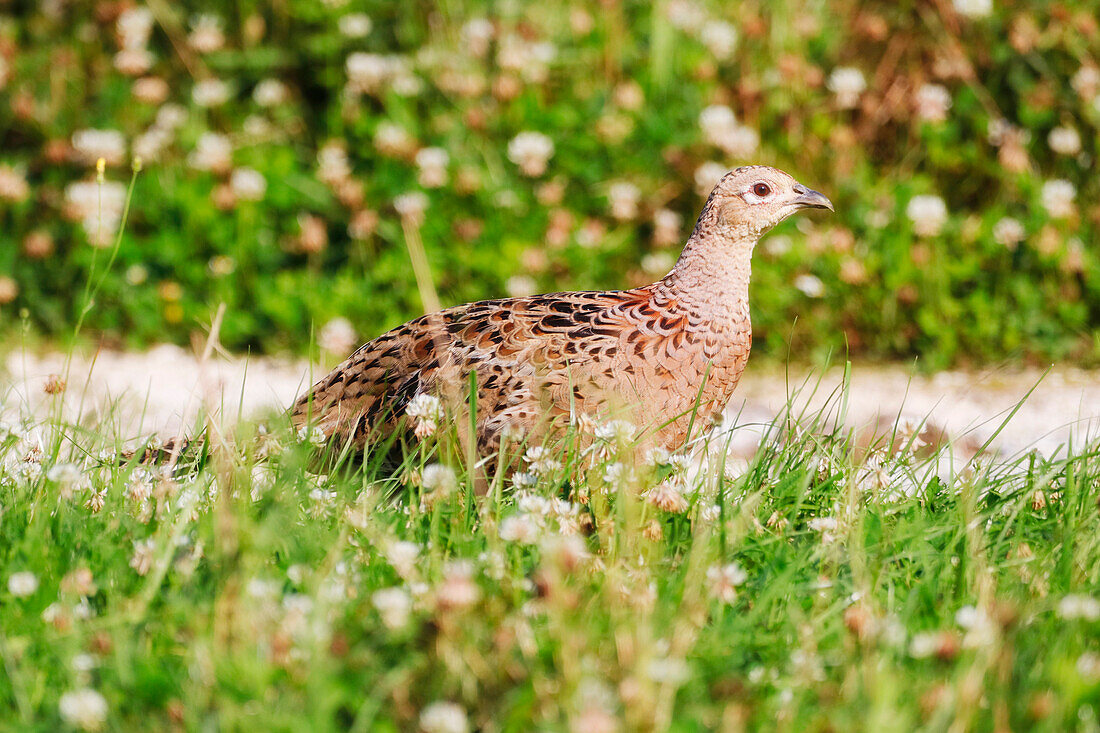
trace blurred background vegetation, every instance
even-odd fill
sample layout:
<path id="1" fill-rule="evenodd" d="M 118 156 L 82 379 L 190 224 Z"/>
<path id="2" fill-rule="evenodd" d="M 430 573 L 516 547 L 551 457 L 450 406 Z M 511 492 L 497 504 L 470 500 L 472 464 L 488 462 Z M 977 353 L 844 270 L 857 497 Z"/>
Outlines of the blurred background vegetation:
<path id="1" fill-rule="evenodd" d="M 109 343 L 135 348 L 162 340 L 185 342 L 227 304 L 221 339 L 229 349 L 304 352 L 314 338 L 335 355 L 422 311 L 404 238 L 418 229 L 444 303 L 552 290 L 627 287 L 658 279 L 671 267 L 709 188 L 727 168 L 752 161 L 777 165 L 834 199 L 838 215 L 787 222 L 757 251 L 752 294 L 757 353 L 805 358 L 840 350 L 871 358 L 919 358 L 927 368 L 1003 360 L 1100 362 L 1100 262 L 1096 251 L 1100 182 L 1093 173 L 1100 113 L 1098 2 L 956 0 L 702 3 L 691 0 L 464 4 L 346 0 L 217 3 L 114 0 L 0 0 L 0 333 L 70 334 L 83 309 L 84 283 L 103 280 L 84 327 Z M 125 229 L 117 240 L 135 156 L 141 159 Z M 96 160 L 107 166 L 97 183 Z"/>

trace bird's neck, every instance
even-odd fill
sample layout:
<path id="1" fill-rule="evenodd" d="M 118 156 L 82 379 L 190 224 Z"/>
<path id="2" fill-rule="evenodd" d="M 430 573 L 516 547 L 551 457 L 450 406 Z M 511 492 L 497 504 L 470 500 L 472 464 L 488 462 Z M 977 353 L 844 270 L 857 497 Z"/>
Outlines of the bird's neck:
<path id="1" fill-rule="evenodd" d="M 751 255 L 760 233 L 748 226 L 739 226 L 721 221 L 708 203 L 672 271 L 656 285 L 687 310 L 717 325 L 730 322 L 749 322 L 748 292 L 751 270 Z"/>

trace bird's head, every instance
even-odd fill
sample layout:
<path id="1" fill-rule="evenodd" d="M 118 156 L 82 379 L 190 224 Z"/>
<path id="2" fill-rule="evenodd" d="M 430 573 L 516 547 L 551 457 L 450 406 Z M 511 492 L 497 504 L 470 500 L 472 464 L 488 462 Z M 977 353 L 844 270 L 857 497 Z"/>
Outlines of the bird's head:
<path id="1" fill-rule="evenodd" d="M 754 165 L 740 167 L 727 173 L 714 188 L 704 210 L 709 212 L 719 227 L 728 228 L 754 236 L 758 236 L 801 209 L 812 208 L 834 210 L 833 205 L 824 195 L 805 186 L 783 171 L 768 166 Z"/>

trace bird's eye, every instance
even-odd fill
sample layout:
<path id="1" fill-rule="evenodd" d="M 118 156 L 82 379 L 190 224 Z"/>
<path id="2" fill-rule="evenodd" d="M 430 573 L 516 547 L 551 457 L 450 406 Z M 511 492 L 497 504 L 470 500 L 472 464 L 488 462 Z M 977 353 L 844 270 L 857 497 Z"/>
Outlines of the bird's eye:
<path id="1" fill-rule="evenodd" d="M 753 186 L 752 190 L 755 195 L 759 197 L 763 198 L 767 196 L 771 193 L 771 189 L 767 184 L 762 182 L 758 182 Z"/>

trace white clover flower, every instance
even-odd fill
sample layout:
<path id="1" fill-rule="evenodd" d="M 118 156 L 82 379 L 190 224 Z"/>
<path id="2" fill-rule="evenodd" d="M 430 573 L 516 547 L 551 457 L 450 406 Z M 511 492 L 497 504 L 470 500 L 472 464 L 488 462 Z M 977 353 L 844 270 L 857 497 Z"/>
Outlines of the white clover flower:
<path id="1" fill-rule="evenodd" d="M 362 52 L 357 52 L 349 55 L 345 64 L 349 88 L 355 92 L 373 94 L 380 92 L 387 84 L 392 86 L 397 77 L 408 74 L 404 69 L 404 60 L 396 56 L 385 56 L 377 54 Z"/>
<path id="2" fill-rule="evenodd" d="M 941 197 L 934 195 L 916 195 L 907 204 L 906 213 L 913 225 L 914 232 L 919 236 L 935 236 L 940 233 L 948 218 L 948 214 L 945 202 Z"/>
<path id="3" fill-rule="evenodd" d="M 713 189 L 729 170 L 728 167 L 720 163 L 712 161 L 707 161 L 700 165 L 695 171 L 693 176 L 694 180 L 696 193 L 702 196 L 709 195 Z"/>
<path id="4" fill-rule="evenodd" d="M 1041 192 L 1041 198 L 1042 204 L 1050 216 L 1057 218 L 1066 218 L 1072 215 L 1075 209 L 1074 202 L 1076 195 L 1076 188 L 1070 181 L 1062 179 L 1056 179 L 1044 182 Z"/>
<path id="5" fill-rule="evenodd" d="M 666 7 L 666 16 L 670 24 L 674 27 L 687 32 L 694 32 L 700 29 L 707 21 L 707 14 L 704 8 L 694 0 L 671 0 Z"/>
<path id="6" fill-rule="evenodd" d="M 738 42 L 738 34 L 734 26 L 724 20 L 708 21 L 702 28 L 699 34 L 700 40 L 704 45 L 718 61 L 726 61 L 732 56 Z"/>
<path id="7" fill-rule="evenodd" d="M 656 244 L 660 246 L 676 244 L 680 241 L 681 235 L 682 217 L 679 213 L 666 208 L 661 208 L 654 212 L 653 220 L 654 228 L 653 238 Z"/>
<path id="8" fill-rule="evenodd" d="M 90 672 L 97 667 L 97 660 L 92 655 L 85 653 L 75 655 L 70 662 L 73 671 L 79 674 L 85 674 Z"/>
<path id="9" fill-rule="evenodd" d="M 113 181 L 99 182 L 80 182 L 69 184 L 65 191 L 66 211 L 72 218 L 80 220 L 90 241 L 97 246 L 102 246 L 112 241 L 120 223 L 126 197 L 126 188 L 123 184 Z"/>
<path id="10" fill-rule="evenodd" d="M 724 105 L 711 105 L 700 112 L 699 123 L 706 141 L 720 148 L 730 156 L 736 158 L 744 158 L 751 157 L 757 149 L 760 141 L 758 132 L 748 127 L 738 124 L 732 110 Z"/>
<path id="11" fill-rule="evenodd" d="M 197 15 L 191 22 L 191 31 L 188 37 L 188 43 L 196 51 L 200 53 L 208 53 L 216 51 L 222 48 L 225 42 L 222 19 L 217 16 L 209 13 Z"/>
<path id="12" fill-rule="evenodd" d="M 105 182 L 101 184 L 86 182 L 69 184 L 66 190 L 66 214 L 71 218 L 80 220 L 90 243 L 97 247 L 103 247 L 113 242 L 121 222 L 126 193 L 126 187 L 116 182 Z M 96 199 L 97 193 L 103 203 L 97 206 Z"/>
<path id="13" fill-rule="evenodd" d="M 671 475 L 683 478 L 692 465 L 691 459 L 688 455 L 681 453 L 674 453 L 668 457 L 667 465 L 671 470 Z M 690 493 L 694 493 L 696 489 L 690 489 Z"/>
<path id="14" fill-rule="evenodd" d="M 421 728 L 427 733 L 467 733 L 469 725 L 466 713 L 460 706 L 454 703 L 445 701 L 435 701 L 423 709 L 419 720 Z"/>
<path id="15" fill-rule="evenodd" d="M 521 297 L 531 295 L 537 293 L 538 285 L 534 278 L 526 275 L 514 275 L 507 279 L 505 285 L 505 289 L 510 297 Z"/>
<path id="16" fill-rule="evenodd" d="M 252 95 L 254 102 L 261 107 L 269 108 L 278 106 L 286 102 L 289 97 L 289 89 L 282 81 L 272 78 L 268 78 L 260 81 L 253 90 Z"/>
<path id="17" fill-rule="evenodd" d="M 532 520 L 531 516 L 525 513 L 508 516 L 501 523 L 499 533 L 500 538 L 505 541 L 526 545 L 534 544 L 538 539 L 540 530 L 538 523 Z"/>
<path id="18" fill-rule="evenodd" d="M 523 491 L 535 488 L 538 485 L 539 475 L 533 472 L 516 472 L 512 474 L 511 479 L 514 489 L 518 491 Z"/>
<path id="19" fill-rule="evenodd" d="M 335 491 L 325 489 L 318 487 L 311 490 L 309 494 L 310 501 L 314 504 L 318 514 L 326 513 L 327 509 L 331 507 L 335 500 L 337 495 Z"/>
<path id="20" fill-rule="evenodd" d="M 346 37 L 357 39 L 365 38 L 372 30 L 373 24 L 369 16 L 364 13 L 350 13 L 340 17 L 337 23 L 338 31 Z"/>
<path id="21" fill-rule="evenodd" d="M 1010 121 L 1000 118 L 990 120 L 988 125 L 986 125 L 986 139 L 990 145 L 1002 146 L 1005 140 L 1015 129 Z"/>
<path id="22" fill-rule="evenodd" d="M 138 48 L 146 45 L 150 37 L 155 20 L 151 11 L 146 7 L 139 5 L 127 9 L 120 13 L 116 22 L 116 30 L 124 48 Z"/>
<path id="23" fill-rule="evenodd" d="M 338 355 L 346 354 L 354 349 L 357 341 L 357 334 L 352 324 L 348 319 L 341 317 L 336 317 L 325 323 L 318 335 L 318 344 L 324 350 L 330 353 Z"/>
<path id="24" fill-rule="evenodd" d="M 937 634 L 932 632 L 920 632 L 913 635 L 910 641 L 909 650 L 909 655 L 916 659 L 924 659 L 930 657 L 935 653 L 939 646 L 939 639 Z"/>
<path id="25" fill-rule="evenodd" d="M 424 215 L 429 203 L 428 197 L 422 192 L 415 191 L 402 194 L 394 198 L 393 206 L 401 218 L 415 225 L 419 225 L 423 221 Z"/>
<path id="26" fill-rule="evenodd" d="M 717 145 L 717 141 L 730 130 L 737 126 L 736 116 L 730 107 L 726 105 L 711 105 L 701 110 L 698 121 L 705 139 L 709 143 Z"/>
<path id="27" fill-rule="evenodd" d="M 627 420 L 617 419 L 602 423 L 595 428 L 593 432 L 595 437 L 601 440 L 617 442 L 627 442 L 632 440 L 637 430 L 635 425 Z"/>
<path id="28" fill-rule="evenodd" d="M 1057 613 L 1060 618 L 1067 620 L 1076 620 L 1095 621 L 1100 620 L 1100 600 L 1091 596 L 1078 594 L 1073 594 L 1062 597 L 1059 602 L 1057 608 Z"/>
<path id="29" fill-rule="evenodd" d="M 481 592 L 473 578 L 474 572 L 473 565 L 467 561 L 451 561 L 443 568 L 443 579 L 436 593 L 437 602 L 444 610 L 460 610 L 468 608 L 476 603 L 480 598 Z"/>
<path id="30" fill-rule="evenodd" d="M 319 180 L 331 186 L 339 183 L 349 178 L 351 174 L 351 170 L 346 149 L 342 143 L 335 141 L 328 141 L 317 152 L 318 176 Z"/>
<path id="31" fill-rule="evenodd" d="M 327 440 L 324 430 L 318 426 L 302 426 L 297 433 L 297 438 L 299 442 L 307 442 L 315 447 L 320 447 L 324 445 Z"/>
<path id="32" fill-rule="evenodd" d="M 86 620 L 92 618 L 95 614 L 95 612 L 87 598 L 81 598 L 71 609 L 72 618 L 76 620 Z"/>
<path id="33" fill-rule="evenodd" d="M 760 141 L 759 133 L 755 130 L 746 126 L 738 125 L 722 143 L 720 147 L 731 157 L 744 159 L 752 157 L 759 147 Z"/>
<path id="34" fill-rule="evenodd" d="M 1048 136 L 1048 144 L 1052 151 L 1058 154 L 1068 156 L 1074 156 L 1081 152 L 1082 143 L 1080 135 L 1076 128 L 1069 126 L 1060 126 L 1052 129 Z"/>
<path id="35" fill-rule="evenodd" d="M 391 88 L 394 93 L 400 96 L 408 97 L 415 96 L 421 92 L 423 88 L 423 83 L 420 78 L 413 73 L 408 67 L 405 59 L 399 59 L 397 63 L 395 74 L 391 83 Z"/>
<path id="36" fill-rule="evenodd" d="M 469 19 L 461 28 L 461 35 L 471 56 L 482 57 L 488 52 L 490 42 L 494 35 L 494 27 L 491 21 L 483 17 Z"/>
<path id="37" fill-rule="evenodd" d="M 89 509 L 92 513 L 97 513 L 102 510 L 105 505 L 107 490 L 108 489 L 104 488 L 99 491 L 93 491 L 89 497 L 85 502 L 84 506 Z"/>
<path id="38" fill-rule="evenodd" d="M 195 148 L 188 157 L 188 163 L 192 168 L 219 173 L 228 171 L 232 164 L 232 145 L 228 137 L 215 132 L 206 132 L 201 135 L 196 144 Z"/>
<path id="39" fill-rule="evenodd" d="M 683 659 L 667 657 L 658 657 L 650 662 L 647 668 L 647 672 L 650 679 L 655 682 L 676 685 L 682 684 L 690 677 L 690 669 Z"/>
<path id="40" fill-rule="evenodd" d="M 827 88 L 834 93 L 838 106 L 843 109 L 855 108 L 859 103 L 860 97 L 866 88 L 866 81 L 862 71 L 854 67 L 838 67 L 832 71 L 826 83 Z"/>
<path id="41" fill-rule="evenodd" d="M 636 478 L 635 473 L 621 462 L 614 462 L 605 466 L 602 476 L 603 482 L 610 486 L 616 486 L 622 483 L 633 483 Z"/>
<path id="42" fill-rule="evenodd" d="M 550 500 L 550 512 L 560 520 L 568 520 L 576 517 L 580 512 L 581 506 L 567 500 L 555 497 Z"/>
<path id="43" fill-rule="evenodd" d="M 539 516 L 547 516 L 551 513 L 553 506 L 550 500 L 543 496 L 524 491 L 516 497 L 516 506 L 522 512 L 530 515 Z"/>
<path id="44" fill-rule="evenodd" d="M 23 172 L 5 164 L 0 164 L 0 200 L 5 200 L 13 202 L 19 202 L 24 200 L 29 196 L 30 190 L 29 185 Z"/>
<path id="45" fill-rule="evenodd" d="M 131 86 L 131 92 L 134 98 L 146 104 L 153 105 L 159 104 L 165 100 L 170 95 L 171 89 L 167 81 L 159 77 L 143 77 L 135 80 Z"/>
<path id="46" fill-rule="evenodd" d="M 517 134 L 509 143 L 507 149 L 508 158 L 519 167 L 523 174 L 530 177 L 541 176 L 546 170 L 548 160 L 554 155 L 554 142 L 548 137 L 538 132 L 528 131 Z"/>
<path id="47" fill-rule="evenodd" d="M 426 490 L 435 494 L 444 495 L 451 493 L 457 488 L 457 478 L 453 469 L 438 463 L 427 466 L 423 471 L 421 483 Z"/>
<path id="48" fill-rule="evenodd" d="M 397 630 L 403 628 L 407 625 L 412 605 L 412 600 L 407 591 L 398 587 L 377 590 L 371 597 L 371 601 L 379 613 L 385 626 L 391 630 Z"/>
<path id="49" fill-rule="evenodd" d="M 526 39 L 514 34 L 508 34 L 498 40 L 497 62 L 501 69 L 518 73 L 526 81 L 536 83 L 544 82 L 548 75 L 548 66 L 557 56 L 557 49 L 552 43 L 544 41 L 533 43 Z"/>
<path id="50" fill-rule="evenodd" d="M 627 221 L 636 218 L 638 211 L 638 206 L 642 191 L 632 183 L 618 180 L 610 185 L 608 195 L 612 217 L 618 220 Z"/>
<path id="51" fill-rule="evenodd" d="M 952 98 L 947 88 L 939 84 L 924 84 L 918 89 L 914 100 L 917 113 L 920 118 L 932 122 L 942 122 L 946 120 L 948 112 L 952 105 Z"/>
<path id="52" fill-rule="evenodd" d="M 419 169 L 418 182 L 426 188 L 438 188 L 444 186 L 447 182 L 447 167 L 449 163 L 449 154 L 443 148 L 435 147 L 426 147 L 417 152 L 415 162 Z"/>
<path id="53" fill-rule="evenodd" d="M 247 167 L 241 167 L 234 169 L 230 179 L 230 187 L 238 199 L 246 201 L 259 201 L 264 198 L 267 186 L 265 177 L 257 170 Z"/>
<path id="54" fill-rule="evenodd" d="M 980 18 L 987 17 L 992 14 L 993 8 L 993 4 L 992 0 L 954 0 L 953 4 L 955 9 L 960 15 L 971 18 Z"/>
<path id="55" fill-rule="evenodd" d="M 198 106 L 207 108 L 219 106 L 227 102 L 230 96 L 229 86 L 224 82 L 218 79 L 205 79 L 195 83 L 192 89 L 192 100 Z"/>
<path id="56" fill-rule="evenodd" d="M 992 235 L 995 242 L 1010 249 L 1014 249 L 1017 245 L 1025 239 L 1026 233 L 1023 224 L 1016 219 L 1011 217 L 1003 217 L 995 223 L 992 231 Z"/>
<path id="57" fill-rule="evenodd" d="M 74 133 L 72 137 L 72 147 L 82 161 L 90 165 L 95 165 L 98 159 L 103 158 L 108 165 L 118 165 L 124 161 L 126 154 L 126 142 L 122 133 L 116 130 L 104 129 L 83 129 Z"/>
<path id="58" fill-rule="evenodd" d="M 109 712 L 107 700 L 97 691 L 89 687 L 65 692 L 61 697 L 59 703 L 59 713 L 65 722 L 84 731 L 98 731 L 103 727 Z"/>
<path id="59" fill-rule="evenodd" d="M 561 464 L 545 446 L 532 446 L 525 451 L 524 459 L 527 463 L 530 471 L 536 474 L 543 475 L 556 472 L 561 469 Z"/>
<path id="60" fill-rule="evenodd" d="M 715 522 L 721 515 L 721 507 L 717 504 L 701 507 L 700 514 L 700 519 L 705 522 Z"/>
<path id="61" fill-rule="evenodd" d="M 810 298 L 820 298 L 824 296 L 825 292 L 825 285 L 817 276 L 805 273 L 797 276 L 794 281 L 794 287 Z"/>
<path id="62" fill-rule="evenodd" d="M 420 553 L 420 547 L 415 543 L 407 541 L 395 541 L 388 544 L 385 549 L 385 553 L 387 560 L 399 575 L 403 577 L 408 577 L 414 572 Z"/>
<path id="63" fill-rule="evenodd" d="M 711 595 L 725 603 L 730 604 L 736 600 L 737 594 L 736 587 L 744 583 L 747 579 L 747 574 L 739 564 L 735 562 L 722 566 L 714 566 L 708 569 L 706 576 L 711 588 Z"/>
<path id="64" fill-rule="evenodd" d="M 134 540 L 133 545 L 134 551 L 129 563 L 131 568 L 140 576 L 146 575 L 152 567 L 155 556 L 155 551 L 156 547 L 154 538 L 150 537 L 143 540 Z"/>
<path id="65" fill-rule="evenodd" d="M 120 73 L 130 76 L 139 76 L 148 72 L 152 66 L 155 59 L 154 55 L 146 48 L 122 48 L 113 58 L 113 65 Z"/>
<path id="66" fill-rule="evenodd" d="M 443 417 L 443 406 L 441 400 L 433 395 L 423 393 L 415 395 L 406 407 L 406 413 L 414 422 L 414 432 L 417 438 L 423 440 L 436 432 L 439 423 Z"/>
<path id="67" fill-rule="evenodd" d="M 1075 666 L 1080 676 L 1092 682 L 1100 679 L 1100 654 L 1093 652 L 1085 652 L 1079 657 Z"/>
<path id="68" fill-rule="evenodd" d="M 666 251 L 661 251 L 648 254 L 641 260 L 641 266 L 643 271 L 652 276 L 657 276 L 665 274 L 671 270 L 675 263 L 674 255 L 670 252 Z"/>
<path id="69" fill-rule="evenodd" d="M 57 463 L 51 467 L 47 473 L 47 479 L 58 484 L 75 484 L 81 479 L 83 475 L 79 465 L 72 463 Z"/>
<path id="70" fill-rule="evenodd" d="M 967 605 L 960 608 L 955 615 L 955 621 L 962 629 L 969 629 L 982 622 L 984 613 L 972 605 Z"/>
<path id="71" fill-rule="evenodd" d="M 39 586 L 39 582 L 35 574 L 29 571 L 20 571 L 9 576 L 7 585 L 9 593 L 14 596 L 20 598 L 29 596 L 36 592 Z"/>
<path id="72" fill-rule="evenodd" d="M 157 112 L 154 124 L 155 126 L 165 130 L 174 130 L 185 124 L 189 116 L 187 109 L 178 104 L 172 103 L 168 103 L 161 106 Z"/>
<path id="73" fill-rule="evenodd" d="M 957 624 L 966 631 L 963 641 L 963 646 L 967 648 L 975 648 L 986 646 L 995 640 L 996 632 L 994 622 L 984 610 L 969 605 L 961 608 L 957 611 L 955 618 Z"/>
<path id="74" fill-rule="evenodd" d="M 826 532 L 832 532 L 838 530 L 838 521 L 833 517 L 824 516 L 812 518 L 808 523 L 808 527 L 813 531 Z"/>
<path id="75" fill-rule="evenodd" d="M 679 482 L 672 480 L 665 480 L 644 494 L 647 502 L 663 511 L 671 513 L 680 513 L 685 512 L 689 505 L 680 489 Z"/>
<path id="76" fill-rule="evenodd" d="M 1095 100 L 1100 94 L 1100 67 L 1089 64 L 1083 66 L 1076 72 L 1071 81 L 1072 87 L 1084 101 Z"/>
<path id="77" fill-rule="evenodd" d="M 672 452 L 667 448 L 662 446 L 658 446 L 648 450 L 645 455 L 644 459 L 645 465 L 656 466 L 663 466 L 667 465 L 671 462 Z"/>
<path id="78" fill-rule="evenodd" d="M 390 122 L 381 122 L 376 128 L 373 139 L 374 145 L 380 154 L 392 157 L 403 157 L 407 155 L 411 155 L 416 143 L 411 134 L 401 126 Z"/>
<path id="79" fill-rule="evenodd" d="M 134 156 L 147 162 L 159 160 L 162 152 L 172 143 L 172 136 L 171 132 L 156 126 L 153 126 L 133 139 L 132 149 Z"/>

